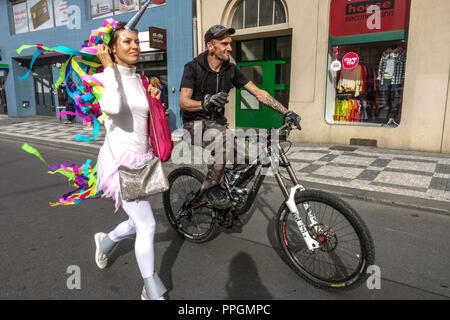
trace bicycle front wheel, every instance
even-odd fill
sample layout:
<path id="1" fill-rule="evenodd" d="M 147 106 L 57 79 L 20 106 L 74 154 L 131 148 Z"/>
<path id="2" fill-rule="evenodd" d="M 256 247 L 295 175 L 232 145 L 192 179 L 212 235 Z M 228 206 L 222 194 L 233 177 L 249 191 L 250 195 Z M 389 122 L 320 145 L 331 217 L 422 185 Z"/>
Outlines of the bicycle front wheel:
<path id="1" fill-rule="evenodd" d="M 353 288 L 362 284 L 368 276 L 366 268 L 374 263 L 375 253 L 373 242 L 369 232 L 364 222 L 354 209 L 342 200 L 328 193 L 317 190 L 307 190 L 296 194 L 295 200 L 300 216 L 305 224 L 311 237 L 319 243 L 320 247 L 313 252 L 309 251 L 294 218 L 284 203 L 278 213 L 278 223 L 277 234 L 281 247 L 281 254 L 291 268 L 300 276 L 315 286 L 322 288 Z M 305 208 L 310 208 L 314 214 L 318 223 L 312 226 Z"/>
<path id="2" fill-rule="evenodd" d="M 180 237 L 189 241 L 198 243 L 210 240 L 213 235 L 216 228 L 216 219 L 214 209 L 203 199 L 195 199 L 195 195 L 200 189 L 205 177 L 200 171 L 190 167 L 183 167 L 173 170 L 168 176 L 168 180 L 170 185 L 169 189 L 163 193 L 163 203 L 166 214 L 171 225 Z"/>

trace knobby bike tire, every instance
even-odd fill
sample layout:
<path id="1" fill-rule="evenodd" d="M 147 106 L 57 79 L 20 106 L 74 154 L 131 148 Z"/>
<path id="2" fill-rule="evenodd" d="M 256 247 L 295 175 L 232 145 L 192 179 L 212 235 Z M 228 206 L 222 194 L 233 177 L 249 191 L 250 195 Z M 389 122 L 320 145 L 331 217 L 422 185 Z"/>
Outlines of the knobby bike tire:
<path id="1" fill-rule="evenodd" d="M 182 223 L 177 223 L 177 218 L 174 212 L 179 208 L 173 208 L 174 201 L 172 191 L 173 186 L 178 182 L 180 182 L 183 177 L 196 180 L 199 184 L 201 186 L 205 178 L 204 174 L 195 168 L 189 167 L 182 167 L 174 170 L 168 175 L 169 189 L 163 193 L 163 201 L 165 212 L 170 224 L 181 238 L 194 243 L 201 243 L 210 240 L 215 233 L 217 226 L 216 218 L 213 211 L 211 209 L 211 222 L 209 225 L 207 230 L 198 234 L 194 234 L 188 231 Z M 185 197 L 188 195 L 181 192 L 178 196 Z M 196 215 L 195 210 L 190 219 L 195 219 Z"/>
<path id="2" fill-rule="evenodd" d="M 338 280 L 319 275 L 312 271 L 306 263 L 311 258 L 306 258 L 303 263 L 295 253 L 295 244 L 289 242 L 287 231 L 287 220 L 291 214 L 284 203 L 280 207 L 277 218 L 277 236 L 281 248 L 280 253 L 282 257 L 290 267 L 301 277 L 315 286 L 320 288 L 333 290 L 339 288 L 354 288 L 359 286 L 368 278 L 367 268 L 374 264 L 375 256 L 375 251 L 373 242 L 369 231 L 361 217 L 352 207 L 342 200 L 331 194 L 318 190 L 305 190 L 307 191 L 297 192 L 295 199 L 298 208 L 301 208 L 301 204 L 306 202 L 311 203 L 321 203 L 333 208 L 325 211 L 329 216 L 335 212 L 341 215 L 349 224 L 353 229 L 359 241 L 361 255 L 348 254 L 349 258 L 355 261 L 358 265 L 352 273 L 346 277 Z M 324 253 L 321 249 L 310 255 L 319 254 L 323 256 L 314 256 L 328 258 L 341 262 L 340 258 L 332 257 L 333 251 L 338 251 L 339 239 L 335 234 L 332 240 L 335 241 L 335 247 Z M 297 239 L 301 239 L 305 248 L 307 247 L 297 227 L 298 234 Z M 331 263 L 324 263 L 324 270 L 329 266 L 332 271 Z M 344 270 L 342 263 L 334 269 L 340 268 Z M 296 230 L 293 226 L 288 228 L 292 230 Z M 347 244 L 343 241 L 342 248 Z M 319 224 L 322 221 L 317 216 Z M 305 258 L 310 253 L 305 252 Z M 341 252 L 348 253 L 341 248 Z M 314 261 L 313 267 L 316 266 Z M 335 274 L 339 273 L 335 270 Z"/>

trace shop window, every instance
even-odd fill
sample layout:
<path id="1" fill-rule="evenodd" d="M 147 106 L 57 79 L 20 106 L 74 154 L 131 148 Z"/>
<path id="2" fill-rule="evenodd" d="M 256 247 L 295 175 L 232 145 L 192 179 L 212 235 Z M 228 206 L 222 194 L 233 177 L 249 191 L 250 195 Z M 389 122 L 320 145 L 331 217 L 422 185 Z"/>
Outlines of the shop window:
<path id="1" fill-rule="evenodd" d="M 327 87 L 325 113 L 325 120 L 331 124 L 346 124 L 390 127 L 395 129 L 401 122 L 403 92 L 405 77 L 407 50 L 407 33 L 409 22 L 410 0 L 387 1 L 376 2 L 368 0 L 355 3 L 344 0 L 333 0 L 331 8 L 327 79 Z"/>
<path id="2" fill-rule="evenodd" d="M 110 16 L 139 10 L 144 0 L 89 0 L 90 5 L 91 19 L 105 18 Z M 150 4 L 148 8 L 149 8 L 165 4 L 165 1 L 160 0 Z"/>
<path id="3" fill-rule="evenodd" d="M 13 19 L 14 30 L 14 34 L 18 34 L 51 28 L 62 25 L 64 18 L 59 13 L 59 11 L 54 11 L 54 5 L 59 6 L 61 1 L 55 0 L 26 0 L 22 1 L 15 1 L 11 2 L 11 10 Z M 56 15 L 54 18 L 54 12 Z"/>
<path id="4" fill-rule="evenodd" d="M 71 5 L 71 1 L 65 0 L 10 0 L 10 13 L 12 17 L 14 30 L 13 34 L 19 34 L 42 30 L 62 26 L 68 25 L 68 10 Z M 91 19 L 103 18 L 114 15 L 138 10 L 142 4 L 142 0 L 87 0 L 90 7 L 90 15 Z M 149 8 L 165 4 L 165 0 L 159 0 L 149 6 Z"/>
<path id="5" fill-rule="evenodd" d="M 284 7 L 281 0 L 242 0 L 236 8 L 232 20 L 232 27 L 236 29 L 240 29 L 256 27 L 285 23 L 286 21 L 286 15 Z"/>
<path id="6" fill-rule="evenodd" d="M 354 45 L 332 46 L 329 53 L 328 90 L 326 113 L 326 119 L 328 123 L 354 124 L 383 125 L 394 127 L 400 123 L 406 60 L 406 43 L 402 41 L 390 41 L 386 42 Z"/>

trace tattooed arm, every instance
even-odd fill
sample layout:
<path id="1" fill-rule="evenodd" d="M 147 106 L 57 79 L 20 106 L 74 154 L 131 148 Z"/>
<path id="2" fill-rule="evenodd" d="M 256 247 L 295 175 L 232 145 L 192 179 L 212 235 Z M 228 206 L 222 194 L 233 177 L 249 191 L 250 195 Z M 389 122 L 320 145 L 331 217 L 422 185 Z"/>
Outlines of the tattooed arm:
<path id="1" fill-rule="evenodd" d="M 246 90 L 256 97 L 258 101 L 268 106 L 284 115 L 288 110 L 278 101 L 273 97 L 266 92 L 266 91 L 259 88 L 251 81 L 244 86 Z"/>

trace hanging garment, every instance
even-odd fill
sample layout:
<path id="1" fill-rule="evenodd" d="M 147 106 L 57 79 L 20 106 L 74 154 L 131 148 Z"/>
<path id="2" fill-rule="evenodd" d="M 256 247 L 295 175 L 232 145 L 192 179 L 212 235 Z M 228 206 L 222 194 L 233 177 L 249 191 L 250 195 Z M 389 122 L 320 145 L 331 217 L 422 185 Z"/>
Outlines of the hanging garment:
<path id="1" fill-rule="evenodd" d="M 356 109 L 354 113 L 354 117 L 353 118 L 355 122 L 359 122 L 360 115 L 361 109 L 361 105 L 359 100 L 355 100 L 356 102 Z"/>
<path id="2" fill-rule="evenodd" d="M 352 69 L 343 69 L 340 71 L 339 80 L 337 86 L 338 92 L 354 92 L 357 97 L 361 90 L 362 76 L 362 69 L 361 64 Z"/>
<path id="3" fill-rule="evenodd" d="M 392 85 L 398 85 L 403 83 L 405 73 L 406 57 L 406 52 L 403 48 L 399 47 L 393 50 L 389 48 L 389 49 L 383 52 L 382 56 L 380 60 L 378 71 L 378 80 L 380 80 L 380 85 L 383 86 L 385 79 L 390 79 Z"/>
<path id="4" fill-rule="evenodd" d="M 360 104 L 361 106 L 360 111 L 360 115 L 359 119 L 361 122 L 365 122 L 369 120 L 368 111 L 368 101 L 365 99 L 360 99 Z"/>
<path id="5" fill-rule="evenodd" d="M 339 116 L 341 111 L 339 110 L 341 110 L 342 102 L 341 100 L 336 100 L 335 102 L 335 106 L 333 118 L 334 121 L 339 121 Z"/>

